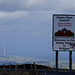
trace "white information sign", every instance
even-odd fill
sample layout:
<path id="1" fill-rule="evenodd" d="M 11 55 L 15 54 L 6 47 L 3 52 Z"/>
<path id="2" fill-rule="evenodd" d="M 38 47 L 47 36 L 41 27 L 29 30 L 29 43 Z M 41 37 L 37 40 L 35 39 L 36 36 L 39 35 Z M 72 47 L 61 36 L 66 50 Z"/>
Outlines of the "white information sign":
<path id="1" fill-rule="evenodd" d="M 64 15 L 60 14 L 54 14 L 53 17 L 53 45 L 52 43 L 53 47 L 53 50 L 56 51 L 75 51 L 75 15 L 70 15 L 62 14 Z"/>

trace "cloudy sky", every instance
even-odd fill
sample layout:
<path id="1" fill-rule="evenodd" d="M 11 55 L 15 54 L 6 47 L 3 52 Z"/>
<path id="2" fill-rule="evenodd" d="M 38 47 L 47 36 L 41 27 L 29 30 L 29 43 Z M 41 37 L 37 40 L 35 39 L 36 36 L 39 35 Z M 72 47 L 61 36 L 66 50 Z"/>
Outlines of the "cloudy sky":
<path id="1" fill-rule="evenodd" d="M 0 0 L 0 55 L 3 55 L 4 45 L 4 41 L 6 44 L 6 55 L 11 55 L 22 56 L 29 57 L 42 58 L 49 59 L 49 57 L 54 58 L 55 51 L 54 53 L 52 50 L 52 15 L 55 14 L 66 14 L 64 13 L 69 14 L 74 14 L 75 12 L 75 1 L 73 0 Z"/>

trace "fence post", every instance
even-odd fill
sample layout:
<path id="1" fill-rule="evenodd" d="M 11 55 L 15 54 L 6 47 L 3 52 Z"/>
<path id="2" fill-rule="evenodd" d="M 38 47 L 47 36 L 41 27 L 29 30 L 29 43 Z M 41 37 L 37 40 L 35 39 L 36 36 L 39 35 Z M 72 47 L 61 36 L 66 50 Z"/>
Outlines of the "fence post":
<path id="1" fill-rule="evenodd" d="M 9 63 L 9 71 L 11 71 L 11 63 Z"/>
<path id="2" fill-rule="evenodd" d="M 3 66 L 3 72 L 5 69 L 5 62 Z"/>
<path id="3" fill-rule="evenodd" d="M 15 71 L 18 71 L 18 64 L 16 64 L 15 67 Z"/>
<path id="4" fill-rule="evenodd" d="M 34 63 L 34 67 L 36 75 L 37 75 L 37 68 L 35 62 Z"/>
<path id="5" fill-rule="evenodd" d="M 45 75 L 46 75 L 46 71 L 45 70 Z"/>
<path id="6" fill-rule="evenodd" d="M 33 70 L 33 67 L 31 62 L 31 70 Z"/>
<path id="7" fill-rule="evenodd" d="M 23 64 L 24 70 L 25 72 L 25 64 Z"/>

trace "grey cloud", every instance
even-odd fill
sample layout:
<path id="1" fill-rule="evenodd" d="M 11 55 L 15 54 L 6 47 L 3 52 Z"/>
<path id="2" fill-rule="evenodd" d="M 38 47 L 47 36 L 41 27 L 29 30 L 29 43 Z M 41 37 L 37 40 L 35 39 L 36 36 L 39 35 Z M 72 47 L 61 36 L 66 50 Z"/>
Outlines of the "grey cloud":
<path id="1" fill-rule="evenodd" d="M 50 25 L 51 21 L 50 20 L 50 12 L 44 11 L 46 12 L 43 11 L 41 12 L 28 12 L 28 13 L 27 17 L 23 16 L 16 18 L 12 19 L 12 18 L 9 19 L 8 17 L 9 15 L 3 18 L 0 18 L 0 35 L 4 36 L 8 36 L 7 37 L 9 36 L 11 37 L 15 36 L 17 38 L 34 37 L 48 37 L 49 36 L 50 28 L 51 28 Z M 20 13 L 19 17 L 21 15 Z"/>
<path id="2" fill-rule="evenodd" d="M 61 1 L 59 0 L 54 0 L 56 1 L 50 0 L 0 0 L 0 11 L 10 11 L 23 10 L 55 10 L 59 8 L 61 3 Z"/>
<path id="3" fill-rule="evenodd" d="M 24 2 L 26 6 L 27 2 L 26 0 L 25 1 L 23 0 L 3 0 L 1 1 L 0 2 L 0 10 L 3 11 L 12 11 L 19 10 L 23 10 L 25 8 L 22 6 L 22 2 Z"/>
<path id="4" fill-rule="evenodd" d="M 61 0 L 61 4 L 62 3 L 58 11 L 58 12 L 61 11 L 63 12 L 61 13 L 75 13 L 75 0 Z"/>

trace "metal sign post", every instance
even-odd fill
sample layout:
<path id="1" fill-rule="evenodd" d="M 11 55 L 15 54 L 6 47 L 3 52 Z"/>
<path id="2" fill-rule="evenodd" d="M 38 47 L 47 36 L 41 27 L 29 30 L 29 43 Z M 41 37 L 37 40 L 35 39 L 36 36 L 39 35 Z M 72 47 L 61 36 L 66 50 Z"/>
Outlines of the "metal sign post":
<path id="1" fill-rule="evenodd" d="M 56 51 L 56 75 L 58 75 L 58 51 Z"/>
<path id="2" fill-rule="evenodd" d="M 72 71 L 71 73 L 72 69 L 72 51 L 75 51 L 75 15 L 72 15 L 68 14 L 70 15 L 66 14 L 54 14 L 53 17 L 53 27 L 52 31 L 53 29 L 52 34 L 52 45 L 53 51 L 56 51 L 56 75 L 58 74 L 58 51 L 69 51 L 69 75 L 72 75 Z"/>
<path id="3" fill-rule="evenodd" d="M 72 69 L 72 51 L 70 51 L 69 54 L 69 75 L 73 75 L 71 74 L 72 72 L 71 73 Z"/>

